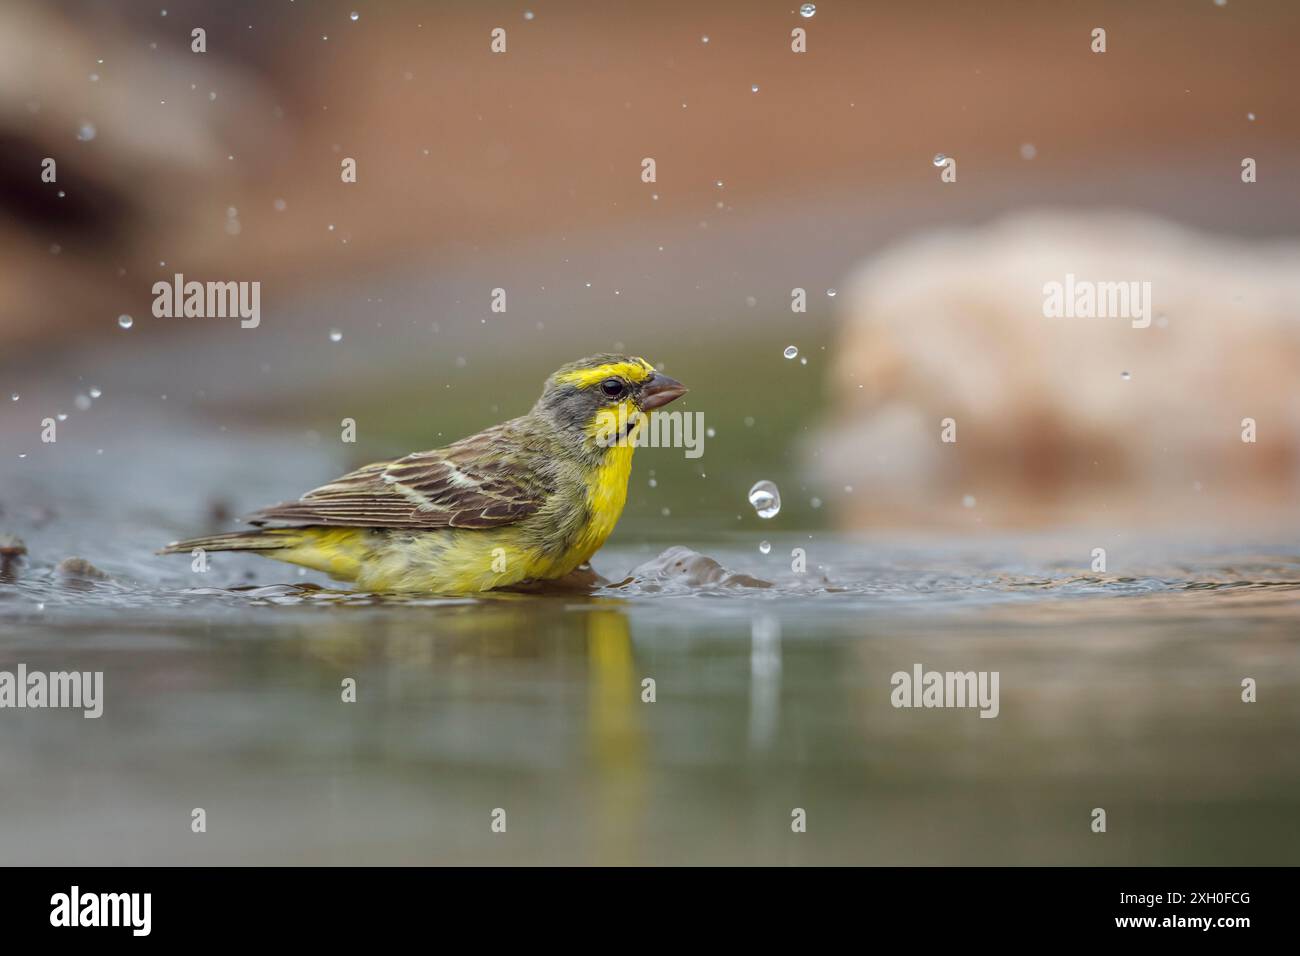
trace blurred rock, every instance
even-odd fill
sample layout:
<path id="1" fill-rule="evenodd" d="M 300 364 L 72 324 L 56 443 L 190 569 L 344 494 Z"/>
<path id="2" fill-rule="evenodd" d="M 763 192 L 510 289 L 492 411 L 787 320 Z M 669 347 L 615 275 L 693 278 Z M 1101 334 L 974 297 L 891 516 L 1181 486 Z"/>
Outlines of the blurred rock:
<path id="1" fill-rule="evenodd" d="M 16 577 L 19 564 L 27 554 L 27 548 L 22 539 L 14 535 L 6 534 L 0 534 L 0 582 L 12 582 Z"/>
<path id="2" fill-rule="evenodd" d="M 56 572 L 60 577 L 65 579 L 99 581 L 109 580 L 110 576 L 81 557 L 69 557 L 60 562 L 56 568 Z"/>
<path id="3" fill-rule="evenodd" d="M 1233 517 L 1271 523 L 1280 505 L 1294 520 L 1300 476 L 1300 244 L 1290 241 L 1247 241 L 1201 234 L 1167 222 L 1139 216 L 1043 212 L 1013 217 L 983 228 L 929 233 L 892 248 L 870 262 L 849 285 L 832 374 L 833 417 L 812 449 L 823 481 L 857 486 L 838 511 L 842 525 L 861 528 L 882 523 L 996 525 L 1108 521 L 1200 524 Z M 1044 317 L 1045 285 L 1086 282 L 1150 282 L 1151 312 L 1146 318 Z M 945 418 L 956 423 L 955 443 L 940 440 Z M 1243 441 L 1247 418 L 1255 421 L 1256 442 Z"/>
<path id="4" fill-rule="evenodd" d="M 713 586 L 767 588 L 772 587 L 772 583 L 741 573 L 729 571 L 713 559 L 684 546 L 674 546 L 665 550 L 657 557 L 634 568 L 627 579 L 614 586 L 619 587 L 631 586 L 646 591 Z"/>

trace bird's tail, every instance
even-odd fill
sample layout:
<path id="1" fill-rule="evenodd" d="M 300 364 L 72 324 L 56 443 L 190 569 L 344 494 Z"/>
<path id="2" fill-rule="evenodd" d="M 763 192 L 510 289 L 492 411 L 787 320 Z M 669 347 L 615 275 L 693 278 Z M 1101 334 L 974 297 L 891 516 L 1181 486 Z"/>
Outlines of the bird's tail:
<path id="1" fill-rule="evenodd" d="M 173 542 L 156 552 L 163 555 L 168 554 L 189 553 L 196 549 L 207 551 L 264 551 L 291 548 L 301 542 L 302 534 L 296 529 L 252 529 L 244 531 L 230 532 Z"/>

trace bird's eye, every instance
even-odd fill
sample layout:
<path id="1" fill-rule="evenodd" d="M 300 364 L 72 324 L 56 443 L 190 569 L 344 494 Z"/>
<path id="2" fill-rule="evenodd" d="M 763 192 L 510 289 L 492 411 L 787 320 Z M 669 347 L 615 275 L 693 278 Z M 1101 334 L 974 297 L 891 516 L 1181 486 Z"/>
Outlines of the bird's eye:
<path id="1" fill-rule="evenodd" d="M 602 382 L 600 387 L 605 396 L 611 398 L 617 398 L 623 395 L 625 388 L 624 383 L 618 379 L 611 378 Z"/>

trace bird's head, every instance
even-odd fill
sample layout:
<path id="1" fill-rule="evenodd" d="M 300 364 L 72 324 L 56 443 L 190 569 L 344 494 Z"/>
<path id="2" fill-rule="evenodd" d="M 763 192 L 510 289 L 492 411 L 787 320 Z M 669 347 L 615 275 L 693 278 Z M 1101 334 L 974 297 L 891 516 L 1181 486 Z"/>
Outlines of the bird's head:
<path id="1" fill-rule="evenodd" d="M 642 358 L 613 354 L 601 354 L 566 364 L 549 377 L 534 410 L 570 433 L 590 450 L 630 445 L 652 410 L 664 406 L 688 391 L 682 384 L 662 374 Z"/>

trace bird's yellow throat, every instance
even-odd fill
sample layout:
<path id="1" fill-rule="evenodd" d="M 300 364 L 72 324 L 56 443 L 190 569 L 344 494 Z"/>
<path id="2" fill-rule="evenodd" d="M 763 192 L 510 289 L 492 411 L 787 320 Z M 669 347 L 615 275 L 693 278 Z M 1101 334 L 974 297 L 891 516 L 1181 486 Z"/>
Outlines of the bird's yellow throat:
<path id="1" fill-rule="evenodd" d="M 603 461 L 592 471 L 587 483 L 587 498 L 591 519 L 581 534 L 578 550 L 591 554 L 600 548 L 613 530 L 625 505 L 636 437 L 640 430 L 644 428 L 649 414 L 638 411 L 625 402 L 617 406 L 600 410 L 587 428 L 591 437 L 612 433 L 617 429 L 620 418 L 625 422 L 636 416 L 626 436 L 605 448 Z"/>

